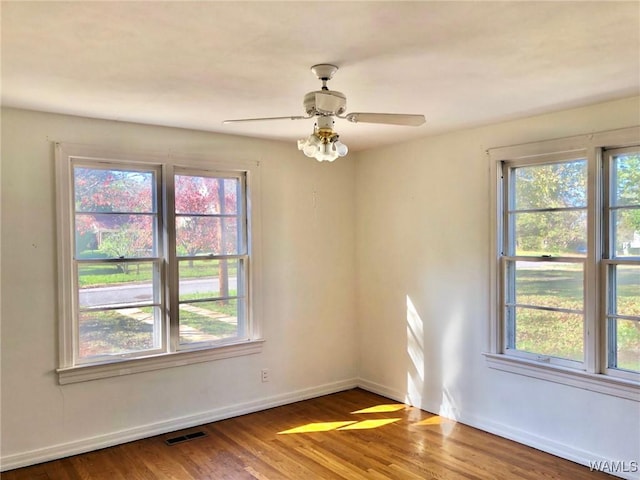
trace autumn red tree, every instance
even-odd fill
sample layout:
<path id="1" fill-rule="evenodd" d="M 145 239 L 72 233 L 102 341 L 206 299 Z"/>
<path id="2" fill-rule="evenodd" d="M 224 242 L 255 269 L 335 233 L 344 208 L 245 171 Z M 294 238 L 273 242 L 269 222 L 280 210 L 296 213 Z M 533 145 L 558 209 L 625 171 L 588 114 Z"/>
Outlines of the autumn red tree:
<path id="1" fill-rule="evenodd" d="M 194 256 L 204 252 L 216 255 L 238 253 L 237 238 L 237 180 L 198 176 L 176 175 L 175 180 L 176 233 L 177 245 L 189 256 Z M 228 296 L 228 269 L 226 260 L 222 259 L 219 262 L 219 271 L 220 291 L 222 296 Z"/>
<path id="2" fill-rule="evenodd" d="M 76 217 L 76 237 L 91 237 L 94 248 L 112 258 L 130 258 L 154 255 L 154 217 L 156 213 L 155 180 L 153 172 L 89 168 L 76 168 L 74 178 Z M 175 175 L 175 206 L 176 246 L 178 256 L 194 257 L 203 254 L 221 255 L 238 253 L 237 226 L 238 203 L 237 199 L 238 179 L 190 175 Z M 227 261 L 222 258 L 219 262 L 220 290 L 223 296 L 228 296 L 228 274 Z M 120 267 L 126 271 L 126 263 Z"/>
<path id="3" fill-rule="evenodd" d="M 74 174 L 75 219 L 77 247 L 76 255 L 83 255 L 82 245 L 91 247 L 112 258 L 128 258 L 153 255 L 154 242 L 153 238 L 154 194 L 153 190 L 154 180 L 152 172 L 129 171 L 112 169 L 76 168 Z M 119 268 L 126 272 L 126 264 L 122 264 Z M 79 242 L 84 237 L 86 242 Z"/>

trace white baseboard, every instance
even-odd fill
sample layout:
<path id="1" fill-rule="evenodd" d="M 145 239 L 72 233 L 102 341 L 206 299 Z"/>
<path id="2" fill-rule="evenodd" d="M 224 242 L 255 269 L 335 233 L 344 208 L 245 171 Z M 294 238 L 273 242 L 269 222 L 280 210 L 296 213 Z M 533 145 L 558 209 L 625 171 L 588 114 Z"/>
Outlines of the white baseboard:
<path id="1" fill-rule="evenodd" d="M 0 459 L 0 472 L 62 458 L 149 437 L 209 423 L 254 412 L 350 389 L 358 386 L 358 379 L 350 379 L 268 397 L 257 400 L 231 406 L 219 408 L 193 415 L 186 416 L 97 436 L 80 439 L 74 441 L 34 450 L 5 456 Z"/>
<path id="2" fill-rule="evenodd" d="M 458 412 L 457 421 L 461 423 L 478 429 L 516 442 L 576 463 L 589 467 L 595 462 L 612 463 L 611 459 L 606 459 L 597 454 L 554 441 L 528 432 L 462 412 Z M 397 401 L 407 403 L 408 396 L 406 392 L 402 392 L 378 383 L 363 379 L 359 379 L 358 386 L 369 391 Z M 640 472 L 630 472 L 605 470 L 606 473 L 628 480 L 640 480 Z M 429 412 L 437 412 L 439 407 L 431 405 L 413 405 Z"/>
<path id="3" fill-rule="evenodd" d="M 462 423 L 487 432 L 528 446 L 564 459 L 589 467 L 595 463 L 606 464 L 611 465 L 611 459 L 606 459 L 595 453 L 573 447 L 569 445 L 557 442 L 545 437 L 538 436 L 525 431 L 501 424 L 469 416 L 464 414 L 457 420 Z M 629 480 L 640 480 L 640 473 L 609 470 L 605 470 L 605 472 L 615 476 Z"/>
<path id="4" fill-rule="evenodd" d="M 374 382 L 364 379 L 360 378 L 358 382 L 358 387 L 368 391 L 403 403 L 407 403 L 407 396 L 405 392 L 401 392 L 378 383 Z M 416 406 L 421 408 L 423 406 Z"/>

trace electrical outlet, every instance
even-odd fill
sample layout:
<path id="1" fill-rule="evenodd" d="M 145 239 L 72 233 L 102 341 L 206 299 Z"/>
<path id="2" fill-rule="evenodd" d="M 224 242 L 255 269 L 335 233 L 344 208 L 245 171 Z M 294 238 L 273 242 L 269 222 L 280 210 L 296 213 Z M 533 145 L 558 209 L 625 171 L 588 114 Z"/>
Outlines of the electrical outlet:
<path id="1" fill-rule="evenodd" d="M 267 369 L 262 369 L 261 372 L 261 378 L 262 382 L 269 382 L 270 378 L 269 370 Z"/>

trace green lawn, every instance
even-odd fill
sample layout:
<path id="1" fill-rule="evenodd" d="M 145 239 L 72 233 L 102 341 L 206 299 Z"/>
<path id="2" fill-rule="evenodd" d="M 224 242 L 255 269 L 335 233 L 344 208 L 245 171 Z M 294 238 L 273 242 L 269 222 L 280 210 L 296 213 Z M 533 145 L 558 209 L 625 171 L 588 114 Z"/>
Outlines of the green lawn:
<path id="1" fill-rule="evenodd" d="M 203 333 L 220 337 L 234 336 L 237 332 L 237 300 L 226 300 L 228 301 L 200 302 L 184 305 L 180 312 L 180 324 L 193 328 Z"/>
<path id="2" fill-rule="evenodd" d="M 143 282 L 148 282 L 152 280 L 152 274 L 153 268 L 152 263 L 148 262 L 142 263 L 128 264 L 125 273 L 124 268 L 124 264 L 119 265 L 110 263 L 96 264 L 86 264 L 79 267 L 79 286 L 82 288 L 89 288 L 120 284 Z M 181 263 L 179 274 L 181 278 L 190 278 L 215 277 L 219 275 L 219 261 L 215 260 L 196 260 L 191 263 L 187 262 Z M 236 260 L 228 260 L 228 275 L 235 277 L 237 269 Z"/>
<path id="3" fill-rule="evenodd" d="M 562 312 L 553 312 L 527 308 L 516 308 L 516 348 L 520 350 L 575 360 L 583 360 L 583 334 L 582 315 Z M 578 266 L 563 264 L 561 268 L 540 269 L 535 267 L 518 269 L 516 284 L 516 302 L 522 304 L 562 308 L 583 311 L 582 288 L 582 273 Z M 640 322 L 628 321 L 618 321 L 617 330 L 617 345 L 618 367 L 630 370 L 640 370 Z M 637 268 L 619 268 L 617 278 L 618 295 L 616 311 L 620 314 L 636 316 L 640 316 L 640 275 Z"/>
<path id="4" fill-rule="evenodd" d="M 135 308 L 94 312 L 82 314 L 79 327 L 80 341 L 80 356 L 110 355 L 154 349 L 153 320 L 152 307 Z M 199 302 L 183 304 L 180 309 L 180 319 L 181 331 L 180 341 L 186 343 L 209 340 L 237 335 L 237 300 L 232 299 L 223 301 Z M 201 294 L 182 295 L 182 302 L 202 298 Z M 229 291 L 230 296 L 234 296 L 237 292 Z"/>
<path id="5" fill-rule="evenodd" d="M 101 355 L 116 354 L 153 349 L 153 325 L 138 318 L 125 314 L 119 310 L 87 313 L 81 315 L 79 328 L 80 342 L 80 357 L 87 357 Z M 151 308 L 138 309 L 147 319 L 152 319 Z"/>

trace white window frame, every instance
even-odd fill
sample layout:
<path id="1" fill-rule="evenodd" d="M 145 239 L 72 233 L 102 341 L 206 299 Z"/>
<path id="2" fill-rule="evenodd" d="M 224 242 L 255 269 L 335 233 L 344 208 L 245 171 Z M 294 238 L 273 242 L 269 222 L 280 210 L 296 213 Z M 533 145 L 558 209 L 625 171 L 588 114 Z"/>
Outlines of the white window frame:
<path id="1" fill-rule="evenodd" d="M 603 236 L 602 240 L 603 252 L 601 275 L 606 286 L 603 290 L 602 302 L 604 329 L 603 337 L 607 340 L 603 344 L 602 350 L 604 365 L 604 373 L 630 379 L 638 378 L 635 374 L 610 367 L 616 342 L 615 334 L 607 318 L 630 319 L 637 319 L 637 317 L 613 313 L 612 308 L 616 301 L 614 294 L 617 288 L 616 281 L 612 275 L 618 266 L 630 265 L 640 267 L 640 256 L 623 256 L 619 257 L 616 255 L 615 236 L 611 223 L 612 211 L 617 210 L 624 210 L 630 208 L 626 206 L 612 206 L 612 185 L 613 157 L 620 154 L 638 151 L 638 144 L 633 147 L 625 148 L 608 148 L 603 150 L 603 185 L 605 189 L 603 196 L 603 212 L 602 216 L 603 228 Z"/>
<path id="2" fill-rule="evenodd" d="M 491 218 L 491 250 L 490 285 L 491 291 L 489 344 L 485 356 L 489 367 L 508 372 L 515 373 L 633 400 L 640 402 L 640 375 L 607 368 L 606 347 L 607 336 L 606 329 L 606 283 L 602 225 L 603 205 L 602 178 L 603 152 L 607 149 L 627 147 L 640 144 L 640 126 L 617 130 L 520 145 L 492 148 L 487 150 L 491 174 L 491 202 L 493 206 Z M 502 308 L 504 279 L 502 274 L 504 217 L 505 193 L 503 189 L 502 168 L 503 162 L 530 164 L 553 160 L 568 160 L 586 157 L 588 177 L 588 229 L 587 236 L 588 252 L 585 261 L 585 321 L 584 362 L 572 362 L 552 361 L 546 356 L 529 355 L 506 349 L 504 312 Z"/>
<path id="3" fill-rule="evenodd" d="M 512 225 L 508 225 L 509 211 L 513 210 L 513 205 L 507 205 L 509 201 L 507 189 L 503 187 L 502 191 L 504 208 L 501 220 L 503 238 L 501 238 L 501 264 L 499 273 L 502 277 L 501 284 L 506 285 L 508 281 L 507 276 L 507 263 L 514 264 L 519 261 L 538 262 L 544 264 L 549 264 L 557 262 L 579 264 L 583 265 L 584 286 L 583 292 L 585 297 L 595 294 L 593 282 L 587 281 L 592 257 L 587 258 L 575 256 L 527 257 L 508 251 L 507 240 L 512 239 L 514 234 Z M 586 160 L 586 152 L 581 150 L 561 154 L 543 155 L 530 158 L 505 161 L 502 166 L 503 186 L 506 184 L 511 185 L 509 189 L 515 188 L 513 184 L 512 169 L 517 168 Z M 505 330 L 503 351 L 508 354 L 528 359 L 570 368 L 583 368 L 584 362 L 523 351 L 509 348 L 509 342 L 508 338 L 510 330 L 507 319 L 503 319 Z M 538 306 L 541 310 L 560 311 L 564 309 Z M 505 301 L 504 294 L 505 288 L 501 288 L 499 293 L 502 305 Z M 586 313 L 588 302 L 585 301 L 583 306 L 585 322 L 587 317 Z"/>
<path id="4" fill-rule="evenodd" d="M 57 143 L 55 147 L 58 260 L 58 286 L 59 366 L 57 370 L 59 383 L 65 384 L 209 361 L 261 352 L 264 341 L 261 328 L 260 269 L 260 164 L 254 161 L 236 160 L 232 161 L 198 157 L 182 157 L 166 153 L 128 152 L 93 146 L 63 143 Z M 90 165 L 100 163 L 123 168 L 153 169 L 164 178 L 164 189 L 160 183 L 159 213 L 161 229 L 160 250 L 157 255 L 161 258 L 161 274 L 164 287 L 162 310 L 171 313 L 163 316 L 161 349 L 134 356 L 126 355 L 89 363 L 81 361 L 76 357 L 77 331 L 75 320 L 78 310 L 74 269 L 74 234 L 73 163 L 84 161 Z M 168 211 L 172 205 L 174 170 L 181 173 L 236 176 L 244 181 L 244 193 L 243 206 L 246 231 L 246 255 L 241 256 L 246 263 L 245 293 L 246 297 L 246 335 L 232 342 L 204 342 L 186 346 L 177 342 L 177 288 L 178 276 L 174 242 L 169 232 L 175 232 L 174 213 Z"/>

